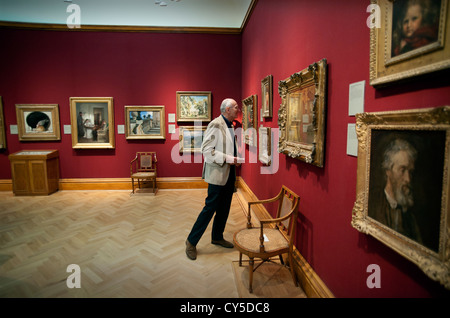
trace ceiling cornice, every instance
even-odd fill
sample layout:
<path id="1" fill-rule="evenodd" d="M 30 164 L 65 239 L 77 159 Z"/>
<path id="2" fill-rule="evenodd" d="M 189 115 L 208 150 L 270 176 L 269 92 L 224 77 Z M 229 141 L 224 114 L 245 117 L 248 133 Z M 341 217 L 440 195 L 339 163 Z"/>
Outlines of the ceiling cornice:
<path id="1" fill-rule="evenodd" d="M 128 26 L 106 25 L 81 25 L 80 28 L 69 28 L 64 24 L 29 23 L 19 22 L 0 21 L 0 28 L 26 29 L 39 30 L 62 31 L 80 32 L 84 31 L 91 32 L 136 32 L 159 33 L 195 33 L 218 34 L 241 34 L 245 27 L 249 19 L 258 0 L 252 0 L 250 4 L 242 24 L 240 28 L 210 27 L 174 27 L 142 26 Z"/>
<path id="2" fill-rule="evenodd" d="M 66 25 L 60 24 L 27 23 L 0 21 L 0 28 L 26 29 L 58 31 L 84 32 L 136 32 L 159 33 L 201 33 L 224 34 L 240 34 L 242 30 L 241 28 L 223 28 L 201 27 L 162 27 L 130 26 L 100 25 L 81 25 L 80 28 L 69 29 Z"/>

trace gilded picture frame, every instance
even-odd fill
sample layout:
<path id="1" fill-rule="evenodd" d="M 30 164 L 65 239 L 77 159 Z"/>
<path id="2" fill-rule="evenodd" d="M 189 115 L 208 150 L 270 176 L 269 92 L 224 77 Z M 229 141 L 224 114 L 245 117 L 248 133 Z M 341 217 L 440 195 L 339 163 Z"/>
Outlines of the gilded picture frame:
<path id="1" fill-rule="evenodd" d="M 402 111 L 394 111 L 356 114 L 356 127 L 358 142 L 358 158 L 356 198 L 352 213 L 352 226 L 359 231 L 374 237 L 417 265 L 429 277 L 450 289 L 450 227 L 449 190 L 450 106 Z"/>
<path id="2" fill-rule="evenodd" d="M 251 95 L 243 100 L 242 112 L 243 114 L 242 122 L 242 126 L 244 131 L 244 142 L 251 146 L 257 146 L 257 122 L 258 118 L 257 111 L 257 95 Z"/>
<path id="3" fill-rule="evenodd" d="M 7 148 L 6 141 L 6 125 L 4 120 L 4 116 L 3 107 L 2 97 L 0 95 L 0 149 L 5 149 Z"/>
<path id="4" fill-rule="evenodd" d="M 18 129 L 18 136 L 20 141 L 52 141 L 61 139 L 60 131 L 59 110 L 58 104 L 15 104 Z"/>
<path id="5" fill-rule="evenodd" d="M 161 105 L 151 106 L 130 106 L 125 106 L 125 133 L 126 139 L 166 139 L 165 118 L 165 106 Z"/>
<path id="6" fill-rule="evenodd" d="M 72 148 L 77 149 L 115 149 L 114 118 L 113 97 L 70 97 L 70 104 L 71 127 L 72 141 Z"/>
<path id="7" fill-rule="evenodd" d="M 259 153 L 258 151 L 259 156 L 259 160 L 262 164 L 270 166 L 272 161 L 272 151 L 271 147 L 272 137 L 272 132 L 270 127 L 259 127 Z"/>
<path id="8" fill-rule="evenodd" d="M 319 167 L 323 167 L 324 163 L 325 135 L 326 105 L 327 63 L 327 59 L 323 59 L 310 65 L 305 69 L 292 75 L 288 78 L 279 82 L 278 90 L 282 100 L 278 114 L 278 124 L 280 131 L 280 135 L 278 147 L 279 152 L 289 156 Z"/>
<path id="9" fill-rule="evenodd" d="M 203 140 L 204 134 L 206 130 L 207 126 L 179 126 L 179 150 L 180 154 L 189 153 L 201 153 L 201 147 Z"/>
<path id="10" fill-rule="evenodd" d="M 261 82 L 261 107 L 262 117 L 265 118 L 271 118 L 273 114 L 273 76 L 271 75 L 267 75 Z"/>
<path id="11" fill-rule="evenodd" d="M 211 93 L 210 91 L 205 91 L 191 92 L 178 91 L 176 94 L 176 114 L 178 122 L 195 122 L 193 121 L 207 122 L 211 121 L 212 114 Z"/>
<path id="12" fill-rule="evenodd" d="M 449 29 L 450 9 L 447 0 L 438 0 L 417 2 L 411 6 L 407 0 L 372 0 L 371 2 L 375 9 L 373 15 L 376 22 L 370 30 L 370 84 L 375 87 L 406 80 L 421 75 L 445 69 L 450 67 L 450 32 L 444 32 Z M 413 18 L 416 22 L 412 23 Z"/>

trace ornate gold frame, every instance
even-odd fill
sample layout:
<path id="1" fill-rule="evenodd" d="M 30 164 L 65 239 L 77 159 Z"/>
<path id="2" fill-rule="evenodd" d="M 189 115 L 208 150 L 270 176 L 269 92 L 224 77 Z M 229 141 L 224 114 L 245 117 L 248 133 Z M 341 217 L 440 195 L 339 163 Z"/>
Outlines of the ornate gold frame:
<path id="1" fill-rule="evenodd" d="M 288 78 L 279 82 L 278 90 L 282 100 L 278 114 L 278 124 L 280 129 L 279 148 L 279 152 L 319 167 L 323 167 L 324 161 L 324 149 L 326 106 L 326 91 L 327 63 L 326 59 L 310 64 L 309 67 L 299 72 L 295 73 Z"/>
<path id="2" fill-rule="evenodd" d="M 352 226 L 360 232 L 371 235 L 417 265 L 429 277 L 450 289 L 450 215 L 449 206 L 450 188 L 449 160 L 450 142 L 450 106 L 404 111 L 397 111 L 356 114 L 356 128 L 358 140 L 358 158 L 356 199 L 352 213 Z M 411 178 L 412 192 L 414 201 L 408 210 L 403 210 L 400 216 L 402 220 L 409 218 L 414 221 L 414 228 L 419 235 L 412 235 L 400 230 L 387 222 L 384 214 L 389 208 L 386 200 L 385 189 L 387 173 L 381 170 L 388 143 L 396 138 L 406 140 L 415 150 L 414 171 Z M 387 210 L 380 208 L 386 206 Z"/>
<path id="3" fill-rule="evenodd" d="M 448 0 L 441 0 L 441 7 L 439 13 L 439 22 L 437 40 L 431 43 L 396 56 L 392 56 L 393 20 L 393 4 L 392 0 L 371 0 L 371 3 L 376 5 L 379 9 L 380 28 L 374 27 L 370 29 L 370 84 L 373 86 L 380 86 L 432 72 L 448 68 L 450 67 L 450 32 L 445 32 L 448 28 L 450 16 L 450 6 L 448 6 Z"/>
<path id="4" fill-rule="evenodd" d="M 16 113 L 18 128 L 18 136 L 20 141 L 43 141 L 60 140 L 60 130 L 59 111 L 58 104 L 16 104 Z M 28 123 L 28 118 L 34 113 L 40 113 L 46 120 L 49 125 L 47 128 L 32 127 Z"/>
<path id="5" fill-rule="evenodd" d="M 115 143 L 114 114 L 113 97 L 70 97 L 70 104 L 71 127 L 72 141 L 72 148 L 77 149 L 115 149 Z M 90 141 L 89 138 L 84 139 L 84 137 L 78 135 L 79 131 L 77 123 L 78 116 L 81 109 L 88 110 L 82 120 L 90 119 L 91 122 L 95 120 L 95 107 L 107 111 L 103 115 L 107 117 L 106 124 L 106 128 L 102 130 L 101 138 L 96 141 Z M 93 127 L 94 129 L 96 126 L 95 121 Z"/>
<path id="6" fill-rule="evenodd" d="M 243 104 L 242 111 L 243 115 L 242 124 L 244 132 L 244 139 L 245 143 L 251 146 L 257 146 L 257 121 L 258 117 L 257 112 L 257 95 L 252 95 L 242 100 Z"/>

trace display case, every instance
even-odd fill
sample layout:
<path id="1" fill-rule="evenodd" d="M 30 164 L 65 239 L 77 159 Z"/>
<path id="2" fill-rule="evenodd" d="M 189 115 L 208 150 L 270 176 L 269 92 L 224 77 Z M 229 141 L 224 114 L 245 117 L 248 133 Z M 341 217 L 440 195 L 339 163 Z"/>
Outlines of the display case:
<path id="1" fill-rule="evenodd" d="M 23 150 L 9 155 L 9 158 L 11 166 L 13 189 L 14 195 L 47 195 L 57 191 L 59 188 L 59 154 L 58 150 Z"/>

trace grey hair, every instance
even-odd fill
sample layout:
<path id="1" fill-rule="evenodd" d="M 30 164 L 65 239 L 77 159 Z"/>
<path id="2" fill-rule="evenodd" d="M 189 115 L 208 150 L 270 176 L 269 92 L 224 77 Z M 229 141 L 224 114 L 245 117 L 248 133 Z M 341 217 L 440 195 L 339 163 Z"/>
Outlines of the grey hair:
<path id="1" fill-rule="evenodd" d="M 391 169 L 393 164 L 392 159 L 395 154 L 400 151 L 405 151 L 413 161 L 415 161 L 417 157 L 417 152 L 415 148 L 408 142 L 402 139 L 395 139 L 389 144 L 384 153 L 384 159 L 382 165 L 382 166 L 385 171 Z"/>
<path id="2" fill-rule="evenodd" d="M 220 108 L 221 113 L 225 113 L 226 109 L 227 108 L 231 107 L 233 104 L 234 100 L 230 98 L 227 98 L 223 100 L 221 105 Z"/>

